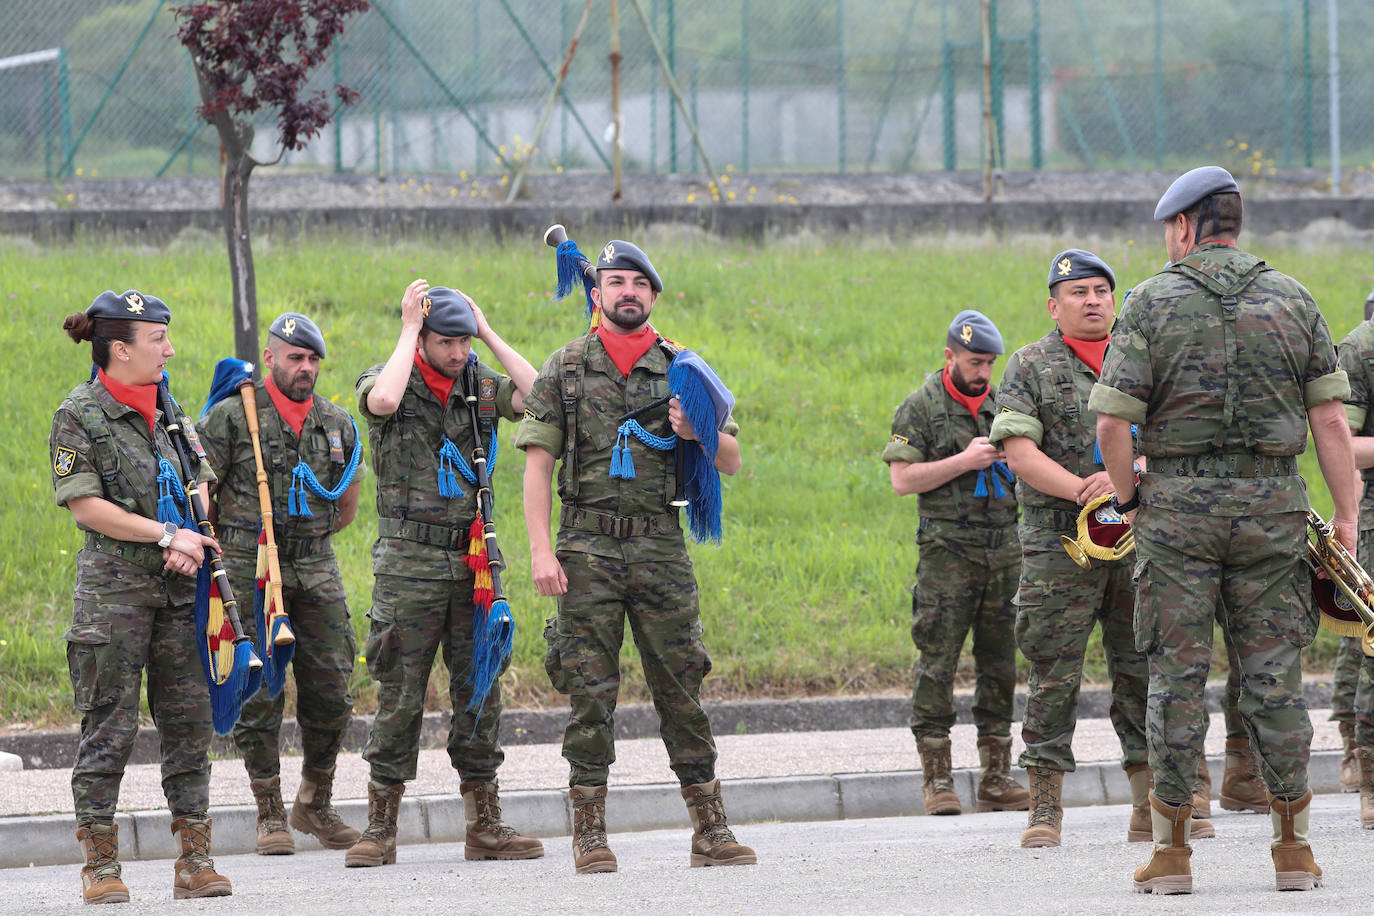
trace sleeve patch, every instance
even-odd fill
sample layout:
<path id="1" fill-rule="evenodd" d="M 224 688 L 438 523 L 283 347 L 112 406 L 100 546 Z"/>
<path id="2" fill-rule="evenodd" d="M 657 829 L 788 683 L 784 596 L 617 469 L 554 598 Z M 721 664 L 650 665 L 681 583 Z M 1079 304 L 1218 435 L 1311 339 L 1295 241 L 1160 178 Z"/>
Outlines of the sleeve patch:
<path id="1" fill-rule="evenodd" d="M 76 456 L 76 452 L 72 449 L 67 447 L 58 447 L 54 453 L 53 466 L 54 473 L 59 477 L 65 477 L 70 474 L 73 468 Z"/>
<path id="2" fill-rule="evenodd" d="M 905 445 L 909 445 L 909 438 L 901 435 L 893 434 L 890 441 L 894 443 L 899 443 Z"/>

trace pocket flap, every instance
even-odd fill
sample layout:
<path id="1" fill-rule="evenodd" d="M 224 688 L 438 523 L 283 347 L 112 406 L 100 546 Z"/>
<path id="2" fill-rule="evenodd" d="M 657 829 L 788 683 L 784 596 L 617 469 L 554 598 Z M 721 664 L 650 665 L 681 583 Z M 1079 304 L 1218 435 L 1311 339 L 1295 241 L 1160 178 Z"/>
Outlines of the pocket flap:
<path id="1" fill-rule="evenodd" d="M 109 620 L 77 624 L 73 624 L 64 635 L 64 639 L 70 643 L 88 645 L 105 645 L 111 642 L 111 625 Z"/>

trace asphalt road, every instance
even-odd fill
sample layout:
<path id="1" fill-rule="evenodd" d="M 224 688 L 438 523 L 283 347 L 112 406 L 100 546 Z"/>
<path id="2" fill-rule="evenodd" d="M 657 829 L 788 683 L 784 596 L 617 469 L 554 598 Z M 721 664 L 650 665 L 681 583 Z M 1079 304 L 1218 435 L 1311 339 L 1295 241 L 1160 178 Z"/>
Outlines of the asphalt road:
<path id="1" fill-rule="evenodd" d="M 1025 813 L 969 814 L 958 817 L 911 817 L 748 825 L 737 830 L 740 840 L 757 848 L 759 866 L 695 870 L 687 866 L 688 832 L 682 829 L 610 834 L 622 868 L 617 874 L 574 876 L 568 837 L 546 838 L 547 857 L 526 862 L 465 862 L 460 844 L 402 846 L 397 865 L 373 869 L 344 869 L 341 852 L 307 852 L 290 857 L 220 856 L 215 861 L 235 885 L 234 897 L 176 903 L 177 912 L 256 913 L 561 913 L 930 913 L 1029 914 L 1321 912 L 1325 914 L 1369 912 L 1374 880 L 1370 867 L 1374 833 L 1360 830 L 1354 796 L 1326 795 L 1313 800 L 1313 847 L 1328 876 L 1325 887 L 1304 894 L 1273 891 L 1269 817 L 1216 811 L 1217 839 L 1197 841 L 1193 862 L 1195 894 L 1173 897 L 1134 895 L 1130 872 L 1148 859 L 1149 845 L 1123 841 L 1130 808 L 1118 805 L 1069 809 L 1062 848 L 1023 850 L 1017 844 Z M 84 912 L 76 865 L 5 870 L 0 876 L 0 911 L 20 913 Z M 171 862 L 162 860 L 127 862 L 123 872 L 134 899 L 117 913 L 165 912 L 170 902 Z"/>

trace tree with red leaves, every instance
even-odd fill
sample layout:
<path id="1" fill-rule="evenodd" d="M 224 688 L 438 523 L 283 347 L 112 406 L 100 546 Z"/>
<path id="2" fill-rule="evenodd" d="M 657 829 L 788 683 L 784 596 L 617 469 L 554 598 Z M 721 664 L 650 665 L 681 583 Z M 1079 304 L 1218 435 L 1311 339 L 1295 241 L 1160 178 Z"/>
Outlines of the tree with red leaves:
<path id="1" fill-rule="evenodd" d="M 323 61 L 349 16 L 369 9 L 368 0 L 214 0 L 210 2 L 187 2 L 174 7 L 180 42 L 190 51 L 203 104 L 197 112 L 217 129 L 224 154 L 222 203 L 233 290 L 235 355 L 248 362 L 258 362 L 257 303 L 248 214 L 248 185 L 254 167 L 275 164 L 287 150 L 300 150 L 329 123 L 335 111 L 325 90 L 304 94 L 309 73 Z M 249 153 L 255 136 L 251 116 L 263 109 L 276 113 L 280 152 L 271 162 L 259 162 Z M 337 84 L 332 89 L 339 107 L 357 102 L 358 92 Z"/>

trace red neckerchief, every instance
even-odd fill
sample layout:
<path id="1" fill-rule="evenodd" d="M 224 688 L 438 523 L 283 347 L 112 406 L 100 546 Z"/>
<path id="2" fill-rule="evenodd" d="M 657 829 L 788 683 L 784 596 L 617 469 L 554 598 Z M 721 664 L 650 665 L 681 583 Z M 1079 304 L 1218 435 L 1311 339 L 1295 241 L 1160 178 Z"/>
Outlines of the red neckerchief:
<path id="1" fill-rule="evenodd" d="M 296 402 L 285 395 L 276 385 L 270 373 L 265 379 L 265 387 L 277 411 L 299 438 L 302 432 L 303 424 L 313 405 L 313 397 L 303 402 Z"/>
<path id="2" fill-rule="evenodd" d="M 429 389 L 442 405 L 447 405 L 451 391 L 456 379 L 447 377 L 424 361 L 417 348 L 414 358 L 415 365 L 419 368 L 423 379 Z"/>
<path id="3" fill-rule="evenodd" d="M 606 321 L 596 327 L 596 333 L 608 355 L 622 374 L 627 377 L 637 361 L 647 352 L 657 339 L 657 332 L 646 323 L 639 330 L 626 334 L 621 334 L 608 330 Z"/>
<path id="4" fill-rule="evenodd" d="M 1099 341 L 1089 341 L 1072 338 L 1063 334 L 1063 341 L 1079 359 L 1099 376 L 1101 375 L 1102 365 L 1110 339 L 1110 335 Z"/>
<path id="5" fill-rule="evenodd" d="M 981 395 L 973 396 L 965 395 L 954 386 L 947 367 L 942 373 L 943 384 L 946 391 L 954 400 L 968 409 L 973 416 L 977 417 L 980 408 L 990 392 L 990 387 L 985 389 Z"/>
<path id="6" fill-rule="evenodd" d="M 157 384 L 141 385 L 128 385 L 117 381 L 108 376 L 103 369 L 98 369 L 98 378 L 116 401 L 135 410 L 147 421 L 150 435 L 153 431 L 157 396 Z"/>

